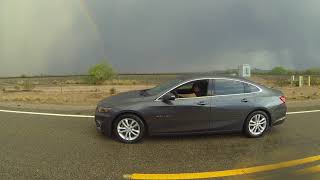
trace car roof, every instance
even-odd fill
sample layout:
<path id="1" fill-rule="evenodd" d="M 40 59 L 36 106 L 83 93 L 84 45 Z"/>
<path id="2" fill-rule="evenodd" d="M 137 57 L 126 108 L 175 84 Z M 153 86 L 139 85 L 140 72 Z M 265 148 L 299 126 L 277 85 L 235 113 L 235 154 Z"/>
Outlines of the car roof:
<path id="1" fill-rule="evenodd" d="M 194 74 L 187 74 L 179 76 L 178 75 L 178 79 L 182 80 L 183 81 L 189 81 L 197 79 L 216 79 L 214 78 L 230 79 L 242 81 L 250 83 L 260 87 L 264 85 L 262 85 L 260 84 L 243 77 L 234 76 L 230 75 L 214 75 L 206 73 L 202 74 L 203 73 L 196 73 Z"/>
<path id="2" fill-rule="evenodd" d="M 207 79 L 221 78 L 232 79 L 244 81 L 250 81 L 247 79 L 235 76 L 227 75 L 218 75 L 202 74 L 188 74 L 184 75 L 178 76 L 178 80 L 179 79 L 186 81 L 196 79 L 204 79 L 209 78 Z"/>

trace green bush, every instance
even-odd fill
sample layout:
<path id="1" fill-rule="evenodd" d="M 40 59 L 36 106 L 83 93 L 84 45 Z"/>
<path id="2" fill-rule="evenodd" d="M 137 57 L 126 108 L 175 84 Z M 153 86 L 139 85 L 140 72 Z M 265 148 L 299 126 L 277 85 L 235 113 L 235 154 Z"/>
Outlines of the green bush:
<path id="1" fill-rule="evenodd" d="M 112 79 L 115 75 L 116 74 L 113 68 L 110 64 L 106 63 L 100 63 L 102 64 L 98 64 L 90 68 L 88 72 L 89 74 L 89 82 L 95 84 L 102 84 L 104 81 Z"/>
<path id="2" fill-rule="evenodd" d="M 279 66 L 274 68 L 270 71 L 270 74 L 275 75 L 287 75 L 289 71 L 283 67 Z"/>

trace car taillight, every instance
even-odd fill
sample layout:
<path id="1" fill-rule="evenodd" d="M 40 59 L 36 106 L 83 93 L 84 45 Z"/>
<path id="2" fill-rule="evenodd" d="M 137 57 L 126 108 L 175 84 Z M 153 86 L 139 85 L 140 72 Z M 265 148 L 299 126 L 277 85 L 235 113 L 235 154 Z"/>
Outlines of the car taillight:
<path id="1" fill-rule="evenodd" d="M 286 103 L 286 97 L 285 96 L 281 96 L 280 99 L 283 103 Z"/>

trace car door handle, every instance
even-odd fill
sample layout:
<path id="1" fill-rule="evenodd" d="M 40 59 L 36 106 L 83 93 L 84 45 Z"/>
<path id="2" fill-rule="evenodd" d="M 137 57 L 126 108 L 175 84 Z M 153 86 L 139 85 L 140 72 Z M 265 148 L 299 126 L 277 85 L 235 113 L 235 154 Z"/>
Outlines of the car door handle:
<path id="1" fill-rule="evenodd" d="M 249 101 L 245 98 L 241 100 L 241 102 L 245 102 L 245 103 Z"/>
<path id="2" fill-rule="evenodd" d="M 208 104 L 204 101 L 201 101 L 196 104 L 198 105 L 200 105 L 203 106 Z"/>

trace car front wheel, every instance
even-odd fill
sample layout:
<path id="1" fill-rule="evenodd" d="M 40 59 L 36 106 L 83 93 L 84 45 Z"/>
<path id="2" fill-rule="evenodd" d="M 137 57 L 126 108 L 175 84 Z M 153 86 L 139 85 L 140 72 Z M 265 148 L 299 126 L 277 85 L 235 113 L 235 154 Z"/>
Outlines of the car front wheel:
<path id="1" fill-rule="evenodd" d="M 258 111 L 251 113 L 248 117 L 246 121 L 245 128 L 245 132 L 248 137 L 255 138 L 263 136 L 266 131 L 268 130 L 269 126 L 269 118 L 267 114 L 265 112 L 261 111 Z"/>
<path id="2" fill-rule="evenodd" d="M 127 143 L 133 143 L 137 142 L 142 139 L 143 135 L 144 137 L 145 127 L 143 121 L 139 117 L 135 115 L 128 114 L 126 115 L 122 115 L 116 119 L 115 123 L 114 124 L 114 133 L 117 139 L 122 142 Z"/>

